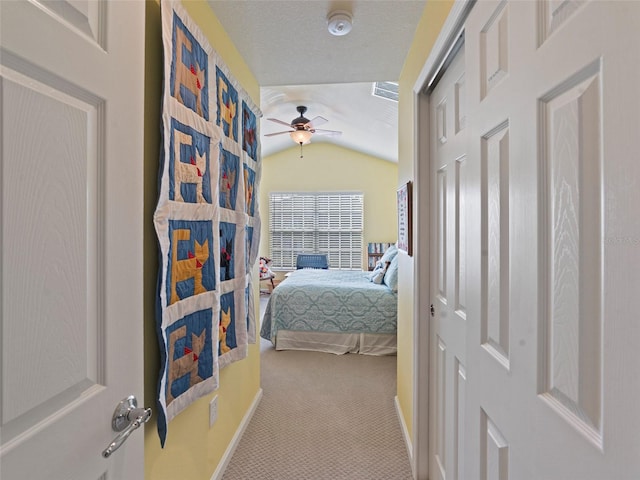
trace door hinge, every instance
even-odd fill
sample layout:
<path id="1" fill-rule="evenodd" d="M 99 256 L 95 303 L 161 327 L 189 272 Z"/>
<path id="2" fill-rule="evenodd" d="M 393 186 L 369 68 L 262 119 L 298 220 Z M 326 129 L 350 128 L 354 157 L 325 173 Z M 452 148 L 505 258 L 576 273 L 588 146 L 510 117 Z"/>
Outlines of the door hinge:
<path id="1" fill-rule="evenodd" d="M 433 318 L 435 315 L 435 309 L 433 304 L 431 304 L 430 307 L 430 313 Z"/>

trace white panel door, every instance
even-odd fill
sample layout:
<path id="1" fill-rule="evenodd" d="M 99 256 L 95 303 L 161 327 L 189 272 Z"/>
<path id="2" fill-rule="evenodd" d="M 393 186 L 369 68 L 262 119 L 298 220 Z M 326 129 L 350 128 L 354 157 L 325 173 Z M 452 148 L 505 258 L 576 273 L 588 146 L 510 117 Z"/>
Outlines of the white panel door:
<path id="1" fill-rule="evenodd" d="M 430 98 L 430 152 L 431 204 L 432 208 L 431 225 L 432 236 L 431 241 L 432 288 L 431 297 L 433 303 L 430 333 L 430 440 L 429 467 L 431 480 L 464 479 L 463 464 L 463 436 L 464 419 L 466 316 L 465 231 L 467 152 L 465 73 L 464 69 L 465 55 L 463 45 L 432 92 Z"/>
<path id="2" fill-rule="evenodd" d="M 640 226 L 637 209 L 640 204 L 640 119 L 640 2 L 515 1 L 511 2 L 480 2 L 475 5 L 465 25 L 469 145 L 467 164 L 468 219 L 467 296 L 465 478 L 491 480 L 637 480 L 640 476 L 640 321 Z"/>
<path id="3" fill-rule="evenodd" d="M 133 394 L 142 402 L 142 144 L 143 126 L 144 2 L 54 1 L 0 1 L 0 81 L 1 309 L 0 417 L 1 421 L 0 469 L 1 479 L 138 479 L 143 477 L 143 433 L 137 432 L 107 460 L 101 454 L 117 434 L 111 429 L 111 418 L 118 401 Z"/>

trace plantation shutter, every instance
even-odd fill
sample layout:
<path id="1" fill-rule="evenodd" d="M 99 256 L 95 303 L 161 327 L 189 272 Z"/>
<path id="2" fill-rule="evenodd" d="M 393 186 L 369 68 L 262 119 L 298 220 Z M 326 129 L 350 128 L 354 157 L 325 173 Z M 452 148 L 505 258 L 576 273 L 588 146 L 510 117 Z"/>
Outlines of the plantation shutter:
<path id="1" fill-rule="evenodd" d="M 320 253 L 327 254 L 330 268 L 343 269 L 362 269 L 363 221 L 363 193 L 293 193 L 279 192 L 270 194 L 270 253 L 273 268 L 290 269 L 295 268 L 297 255 L 301 253 Z"/>

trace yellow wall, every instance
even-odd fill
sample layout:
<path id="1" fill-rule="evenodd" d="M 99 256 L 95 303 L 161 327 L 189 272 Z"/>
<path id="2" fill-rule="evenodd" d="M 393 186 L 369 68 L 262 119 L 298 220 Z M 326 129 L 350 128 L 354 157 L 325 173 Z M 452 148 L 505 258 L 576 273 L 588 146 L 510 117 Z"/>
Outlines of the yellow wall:
<path id="1" fill-rule="evenodd" d="M 198 400 L 170 422 L 165 448 L 161 449 L 155 421 L 151 420 L 145 427 L 145 478 L 149 480 L 180 479 L 199 480 L 210 479 L 260 388 L 260 368 L 259 345 L 250 345 L 248 358 L 220 370 L 220 388 L 215 392 Z M 160 113 L 162 78 L 162 48 L 160 10 L 157 0 L 148 0 L 146 4 L 145 113 L 145 182 L 144 207 L 145 211 L 144 304 L 144 359 L 145 405 L 155 407 L 159 356 L 155 326 L 155 295 L 158 255 L 152 218 L 157 198 L 157 182 L 160 136 Z M 195 20 L 235 77 L 258 106 L 260 102 L 258 84 L 205 0 L 183 1 L 190 16 Z M 209 429 L 209 402 L 214 395 L 218 395 L 218 418 L 213 428 Z"/>
<path id="2" fill-rule="evenodd" d="M 414 175 L 415 142 L 414 129 L 415 110 L 414 105 L 413 87 L 421 71 L 453 4 L 453 1 L 437 0 L 428 0 L 416 31 L 412 45 L 406 58 L 399 82 L 400 99 L 399 104 L 399 153 L 398 176 L 399 185 L 411 180 L 415 182 Z M 413 365 L 414 356 L 413 339 L 414 295 L 414 258 L 400 252 L 399 257 L 398 299 L 398 338 L 397 383 L 398 399 L 404 420 L 410 435 L 412 435 L 414 370 Z M 414 247 L 415 245 L 415 233 L 418 229 L 414 228 Z M 414 225 L 416 219 L 414 214 Z"/>
<path id="3" fill-rule="evenodd" d="M 399 129 L 399 164 L 395 164 L 328 144 L 317 143 L 304 146 L 304 158 L 300 159 L 297 146 L 264 159 L 260 196 L 260 209 L 263 222 L 262 254 L 268 254 L 268 192 L 273 191 L 362 191 L 365 196 L 365 243 L 375 241 L 395 241 L 397 235 L 395 197 L 397 188 L 406 181 L 413 180 L 414 144 L 413 121 L 415 112 L 412 88 L 426 60 L 453 3 L 447 0 L 429 0 L 426 5 L 400 78 Z M 160 448 L 155 421 L 150 421 L 145 428 L 145 479 L 152 480 L 187 478 L 196 480 L 210 478 L 259 390 L 260 369 L 258 345 L 250 346 L 248 358 L 227 367 L 220 372 L 220 387 L 215 393 L 198 400 L 171 422 L 164 451 Z M 145 304 L 144 333 L 145 405 L 155 405 L 159 355 L 155 327 L 155 287 L 158 264 L 156 240 L 152 217 L 157 199 L 157 180 L 160 136 L 159 131 L 162 78 L 162 46 L 160 28 L 160 8 L 157 0 L 146 0 L 145 116 L 145 258 Z M 399 273 L 398 376 L 398 399 L 405 423 L 411 433 L 413 410 L 413 258 L 401 253 Z M 204 0 L 183 1 L 187 10 L 255 103 L 259 104 L 259 86 L 218 20 Z M 218 420 L 212 429 L 208 427 L 209 400 L 218 394 Z"/>
<path id="4" fill-rule="evenodd" d="M 292 148 L 264 158 L 260 190 L 260 211 L 262 223 L 261 255 L 268 256 L 269 248 L 269 193 L 281 191 L 303 192 L 314 191 L 356 191 L 364 193 L 364 245 L 363 268 L 366 268 L 366 243 L 371 242 L 395 242 L 397 238 L 396 188 L 397 182 L 397 164 L 361 153 L 330 144 L 318 142 L 303 146 L 303 158 L 300 158 L 300 148 L 292 144 Z"/>

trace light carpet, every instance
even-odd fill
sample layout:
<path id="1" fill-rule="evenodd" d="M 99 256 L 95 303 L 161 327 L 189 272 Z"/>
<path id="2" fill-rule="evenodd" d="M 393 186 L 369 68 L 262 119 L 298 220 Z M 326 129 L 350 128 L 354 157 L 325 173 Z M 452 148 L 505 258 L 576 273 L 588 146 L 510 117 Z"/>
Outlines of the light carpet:
<path id="1" fill-rule="evenodd" d="M 276 351 L 270 346 L 262 351 L 261 362 L 263 396 L 223 476 L 223 480 L 247 480 L 251 479 L 296 480 L 310 479 L 317 480 L 399 480 L 412 479 L 411 467 L 394 406 L 394 397 L 396 393 L 396 356 L 378 357 L 354 354 L 339 356 L 325 353 L 298 351 Z"/>

